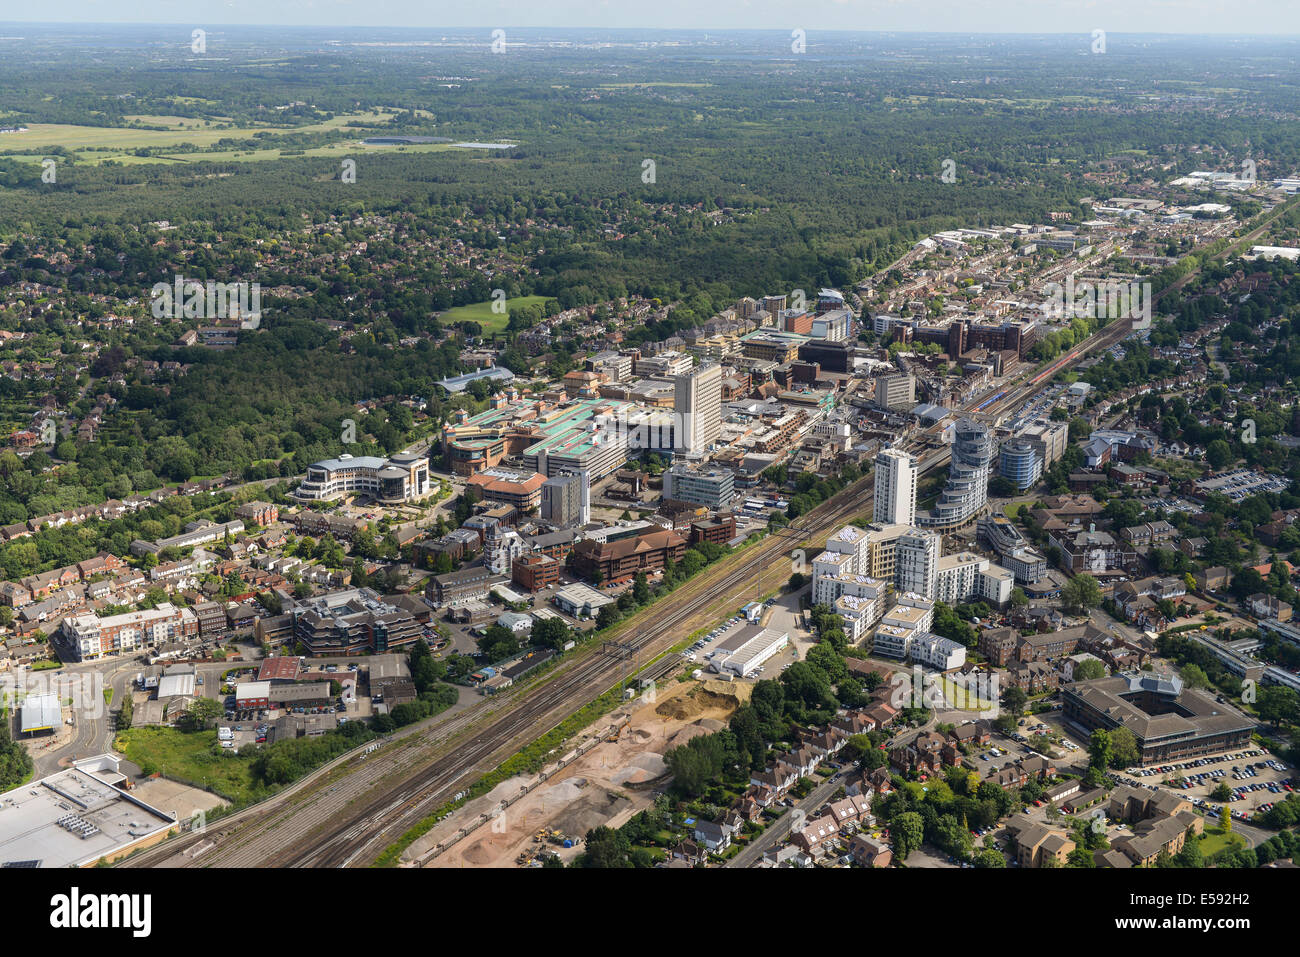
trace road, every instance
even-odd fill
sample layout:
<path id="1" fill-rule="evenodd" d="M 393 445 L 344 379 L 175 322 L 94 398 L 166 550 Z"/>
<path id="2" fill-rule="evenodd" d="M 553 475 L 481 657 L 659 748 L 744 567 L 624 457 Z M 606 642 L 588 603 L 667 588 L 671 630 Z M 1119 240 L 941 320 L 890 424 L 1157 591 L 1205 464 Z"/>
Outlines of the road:
<path id="1" fill-rule="evenodd" d="M 723 865 L 728 868 L 745 868 L 754 866 L 766 851 L 777 846 L 785 841 L 796 818 L 811 820 L 816 812 L 844 783 L 843 772 L 837 772 L 820 782 L 812 792 L 796 804 L 747 845 L 739 853 Z"/>
<path id="2" fill-rule="evenodd" d="M 60 748 L 47 750 L 37 750 L 33 754 L 37 777 L 45 776 L 72 760 L 83 758 L 110 750 L 114 719 L 110 713 L 128 692 L 133 677 L 142 667 L 136 658 L 113 662 L 113 666 L 105 672 L 102 661 L 65 666 L 57 671 L 21 673 L 20 680 L 48 680 L 55 683 L 50 686 L 66 701 L 69 697 L 74 701 L 71 710 L 74 722 L 71 739 Z M 104 688 L 112 688 L 112 704 L 106 704 L 103 695 Z M 60 680 L 70 683 L 60 685 Z"/>
<path id="3" fill-rule="evenodd" d="M 629 619 L 614 636 L 631 647 L 632 665 L 591 646 L 542 680 L 484 700 L 444 724 L 424 728 L 404 741 L 370 757 L 348 756 L 326 783 L 260 804 L 257 813 L 221 825 L 220 833 L 203 837 L 214 846 L 196 860 L 176 854 L 201 841 L 190 837 L 136 858 L 132 865 L 167 862 L 173 865 L 218 864 L 222 866 L 334 866 L 369 862 L 410 826 L 446 800 L 459 787 L 465 787 L 620 680 L 624 672 L 649 662 L 693 631 L 729 613 L 754 594 L 778 590 L 791 573 L 786 553 L 796 547 L 809 546 L 869 507 L 870 480 L 864 478 L 804 517 L 802 526 L 765 539 L 726 562 L 705 570 L 674 592 L 670 604 L 656 604 Z"/>
<path id="4" fill-rule="evenodd" d="M 131 866 L 356 866 L 371 863 L 387 846 L 445 802 L 614 684 L 629 670 L 626 661 L 592 646 L 541 681 L 517 688 L 468 709 L 444 724 L 429 726 L 373 756 L 348 755 L 313 786 L 298 788 L 258 805 L 257 813 L 223 821 L 220 832 L 171 842 L 133 860 Z M 780 589 L 792 570 L 786 556 L 794 549 L 821 545 L 828 533 L 871 509 L 872 480 L 867 478 L 847 488 L 790 527 L 750 547 L 728 561 L 707 569 L 673 593 L 670 606 L 659 603 L 633 616 L 612 635 L 625 644 L 636 666 L 648 663 L 695 630 L 714 623 L 746 601 Z M 1128 333 L 1128 323 L 1118 321 L 1042 372 L 1021 374 L 1019 388 L 1004 383 L 1001 398 L 981 410 L 993 416 L 1036 391 L 1045 377 Z M 947 445 L 931 450 L 934 428 L 919 434 L 905 447 L 920 457 L 919 472 L 941 467 L 951 455 Z M 208 849 L 196 858 L 184 853 L 201 843 Z M 980 396 L 968 408 L 988 401 Z"/>
<path id="5" fill-rule="evenodd" d="M 349 866 L 369 864 L 392 842 L 448 799 L 456 789 L 466 787 L 614 684 L 628 671 L 627 660 L 591 647 L 541 680 L 465 710 L 448 721 L 420 727 L 375 755 L 349 754 L 305 783 L 258 806 L 255 811 L 224 821 L 219 832 L 175 841 L 135 859 L 133 866 L 173 865 L 266 866 Z M 799 526 L 755 544 L 734 559 L 707 570 L 673 593 L 671 610 L 664 602 L 635 615 L 616 633 L 638 664 L 648 663 L 697 628 L 710 624 L 745 600 L 779 588 L 791 572 L 785 556 L 793 548 L 822 542 L 826 533 L 870 509 L 870 480 L 862 480 L 807 515 Z M 979 411 L 994 417 L 1036 392 L 1044 381 L 1090 353 L 1119 341 L 1132 330 L 1129 321 L 1114 321 L 1072 352 L 1036 373 L 1021 375 L 1019 387 L 1003 384 L 1002 397 Z M 946 446 L 928 454 L 936 427 L 918 434 L 906 447 L 924 456 L 921 472 L 941 466 L 950 456 Z M 986 401 L 982 397 L 961 410 L 967 412 Z M 195 858 L 187 854 L 200 845 L 205 852 Z"/>

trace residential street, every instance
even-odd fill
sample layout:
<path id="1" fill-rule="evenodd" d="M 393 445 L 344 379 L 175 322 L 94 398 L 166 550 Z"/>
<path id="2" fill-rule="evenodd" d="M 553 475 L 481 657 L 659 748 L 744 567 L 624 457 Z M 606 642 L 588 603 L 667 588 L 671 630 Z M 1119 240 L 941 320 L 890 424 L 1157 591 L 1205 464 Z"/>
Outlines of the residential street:
<path id="1" fill-rule="evenodd" d="M 820 783 L 811 793 L 773 823 L 738 854 L 723 866 L 728 867 L 744 868 L 753 866 L 766 851 L 777 846 L 785 840 L 789 833 L 795 810 L 802 810 L 808 819 L 812 818 L 815 810 L 830 799 L 831 795 L 844 783 L 844 771 L 834 774 Z"/>

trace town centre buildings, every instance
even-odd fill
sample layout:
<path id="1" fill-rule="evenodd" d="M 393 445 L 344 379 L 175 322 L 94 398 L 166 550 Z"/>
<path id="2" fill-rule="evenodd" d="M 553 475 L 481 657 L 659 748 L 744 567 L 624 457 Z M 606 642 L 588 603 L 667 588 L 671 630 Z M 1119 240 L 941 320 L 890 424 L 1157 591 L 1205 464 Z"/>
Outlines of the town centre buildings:
<path id="1" fill-rule="evenodd" d="M 579 398 L 555 406 L 543 400 L 510 404 L 502 401 L 485 412 L 471 418 L 462 411 L 457 420 L 445 426 L 443 436 L 444 451 L 455 474 L 469 476 L 499 464 L 508 457 L 519 459 L 523 467 L 549 477 L 565 472 L 586 472 L 593 483 L 621 467 L 634 449 L 671 452 L 678 447 L 677 416 L 667 411 L 647 410 L 628 402 L 599 398 Z"/>

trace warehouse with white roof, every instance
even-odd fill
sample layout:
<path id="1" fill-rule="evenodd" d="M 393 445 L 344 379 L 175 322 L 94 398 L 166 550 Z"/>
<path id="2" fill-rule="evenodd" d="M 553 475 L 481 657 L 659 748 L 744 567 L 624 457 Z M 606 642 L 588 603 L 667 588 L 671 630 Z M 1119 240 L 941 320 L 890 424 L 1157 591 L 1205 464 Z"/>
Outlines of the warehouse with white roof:
<path id="1" fill-rule="evenodd" d="M 742 678 L 752 676 L 768 660 L 788 646 L 788 633 L 757 626 L 746 626 L 736 632 L 714 652 L 710 666 L 712 670 L 719 673 L 728 672 Z"/>

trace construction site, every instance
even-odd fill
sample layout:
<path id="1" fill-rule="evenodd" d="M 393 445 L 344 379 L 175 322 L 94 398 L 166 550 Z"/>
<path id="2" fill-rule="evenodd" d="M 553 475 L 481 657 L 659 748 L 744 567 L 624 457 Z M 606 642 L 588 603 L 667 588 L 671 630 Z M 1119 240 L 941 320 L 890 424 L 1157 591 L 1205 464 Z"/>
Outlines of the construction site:
<path id="1" fill-rule="evenodd" d="M 589 830 L 603 825 L 615 829 L 650 805 L 672 780 L 663 756 L 696 736 L 722 729 L 733 712 L 750 697 L 752 684 L 709 680 L 672 680 L 669 685 L 651 686 L 569 742 L 573 747 L 535 775 L 513 777 L 456 810 L 406 850 L 401 866 L 456 867 L 538 867 L 549 853 L 569 864 L 582 851 L 582 841 Z"/>

